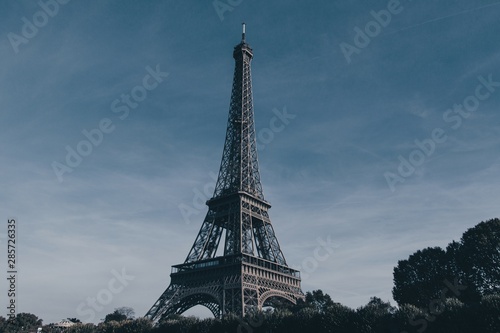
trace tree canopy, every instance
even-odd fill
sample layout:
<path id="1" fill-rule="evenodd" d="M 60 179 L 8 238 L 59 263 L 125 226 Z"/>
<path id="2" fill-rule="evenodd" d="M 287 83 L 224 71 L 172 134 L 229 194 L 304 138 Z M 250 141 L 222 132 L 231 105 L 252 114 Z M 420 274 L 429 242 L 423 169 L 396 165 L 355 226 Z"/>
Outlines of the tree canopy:
<path id="1" fill-rule="evenodd" d="M 499 218 L 480 223 L 474 227 L 467 230 L 463 235 L 460 241 L 460 247 L 456 259 L 458 266 L 462 271 L 465 278 L 465 283 L 473 286 L 478 293 L 482 295 L 486 295 L 500 293 L 500 221 Z"/>
<path id="2" fill-rule="evenodd" d="M 116 308 L 113 313 L 107 314 L 104 320 L 105 323 L 113 321 L 117 321 L 118 322 L 123 321 L 129 319 L 133 319 L 135 314 L 134 310 L 132 308 L 128 307 L 119 307 L 121 308 Z"/>
<path id="3" fill-rule="evenodd" d="M 420 307 L 426 307 L 436 299 L 457 298 L 462 301 L 468 303 L 479 301 L 483 296 L 500 293 L 500 220 L 496 218 L 480 223 L 464 232 L 459 242 L 452 241 L 445 250 L 438 247 L 428 248 L 416 251 L 406 260 L 400 260 L 393 273 L 394 280 L 393 297 L 399 305 L 410 304 Z"/>

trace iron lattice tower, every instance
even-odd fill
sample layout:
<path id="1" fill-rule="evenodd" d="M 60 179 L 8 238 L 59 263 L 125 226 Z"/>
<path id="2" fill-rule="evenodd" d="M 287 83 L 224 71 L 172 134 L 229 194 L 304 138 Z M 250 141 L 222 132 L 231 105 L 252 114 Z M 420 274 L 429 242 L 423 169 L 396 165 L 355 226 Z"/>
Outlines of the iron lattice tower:
<path id="1" fill-rule="evenodd" d="M 300 284 L 300 273 L 288 266 L 281 250 L 268 214 L 271 206 L 264 198 L 259 172 L 253 110 L 250 63 L 253 56 L 252 50 L 245 40 L 245 25 L 243 24 L 242 41 L 234 49 L 235 68 L 225 142 L 220 169 L 213 197 L 207 201 L 208 211 L 200 230 L 184 263 L 172 267 L 170 285 L 145 315 L 154 321 L 171 314 L 179 314 L 196 305 L 204 305 L 217 317 L 231 313 L 241 316 L 271 304 L 278 297 L 294 303 L 304 297 Z M 225 239 L 223 256 L 216 256 L 221 239 Z"/>

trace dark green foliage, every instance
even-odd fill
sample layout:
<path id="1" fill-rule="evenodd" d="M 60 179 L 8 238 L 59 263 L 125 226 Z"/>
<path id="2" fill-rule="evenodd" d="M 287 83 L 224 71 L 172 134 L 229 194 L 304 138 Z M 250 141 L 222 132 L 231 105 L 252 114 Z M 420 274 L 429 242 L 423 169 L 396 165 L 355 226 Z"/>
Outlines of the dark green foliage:
<path id="1" fill-rule="evenodd" d="M 128 307 L 123 307 L 119 308 L 116 308 L 113 313 L 107 314 L 104 320 L 105 323 L 113 321 L 119 322 L 122 321 L 129 319 L 133 319 L 134 314 L 134 310 L 132 308 Z"/>
<path id="2" fill-rule="evenodd" d="M 356 310 L 355 323 L 356 331 L 360 333 L 381 332 L 390 332 L 392 321 L 392 315 L 396 309 L 392 307 L 389 302 L 383 302 L 380 298 L 372 297 L 369 303 L 365 306 L 361 307 Z"/>
<path id="3" fill-rule="evenodd" d="M 500 219 L 493 219 L 488 221 L 480 223 L 474 227 L 466 231 L 463 235 L 460 242 L 460 250 L 458 251 L 457 262 L 464 275 L 467 282 L 474 287 L 477 292 L 481 295 L 496 294 L 500 293 Z"/>
<path id="4" fill-rule="evenodd" d="M 68 320 L 74 323 L 81 323 L 81 321 L 79 319 L 75 318 L 67 318 Z"/>
<path id="5" fill-rule="evenodd" d="M 332 332 L 342 333 L 346 333 L 353 332 L 354 328 L 353 323 L 356 315 L 355 311 L 347 307 L 337 303 L 329 307 L 328 310 L 322 313 L 321 319 L 322 323 L 322 327 L 325 332 L 329 332 L 328 328 Z"/>
<path id="6" fill-rule="evenodd" d="M 466 309 L 464 303 L 455 298 L 449 298 L 442 302 L 442 307 L 437 311 L 428 310 L 429 314 L 427 317 L 428 319 L 429 332 L 443 332 L 447 331 L 459 333 L 472 332 L 469 327 L 469 322 L 465 320 Z"/>
<path id="7" fill-rule="evenodd" d="M 404 332 L 409 333 L 496 333 L 500 332 L 500 295 L 486 295 L 479 302 L 466 304 L 454 298 L 444 299 L 442 309 L 433 312 L 428 308 L 418 308 L 412 305 L 404 305 L 397 309 L 379 298 L 373 297 L 366 305 L 354 310 L 337 303 L 327 302 L 327 306 L 318 306 L 317 300 L 330 298 L 327 294 L 317 291 L 310 293 L 312 297 L 298 308 L 294 307 L 295 313 L 287 308 L 258 313 L 251 317 L 239 318 L 235 316 L 228 316 L 222 319 L 187 317 L 176 315 L 166 318 L 155 328 L 149 320 L 143 318 L 104 322 L 97 325 L 80 323 L 70 328 L 64 329 L 64 333 L 231 333 L 398 333 Z M 0 316 L 0 333 L 34 332 L 41 322 L 35 315 L 23 314 L 19 319 L 24 323 L 31 323 L 32 329 L 23 331 L 17 326 L 11 326 L 6 330 L 6 320 Z M 44 325 L 43 333 L 62 333 L 61 329 Z"/>
<path id="8" fill-rule="evenodd" d="M 331 298 L 328 294 L 324 294 L 322 290 L 316 290 L 311 292 L 306 292 L 305 297 L 305 301 L 299 300 L 295 306 L 289 306 L 285 305 L 280 309 L 286 308 L 293 312 L 291 313 L 296 313 L 305 308 L 309 308 L 314 310 L 318 312 L 323 312 L 335 304 Z"/>
<path id="9" fill-rule="evenodd" d="M 106 315 L 104 321 L 105 323 L 112 322 L 118 322 L 126 320 L 127 318 L 126 316 L 115 311 L 115 312 Z"/>
<path id="10" fill-rule="evenodd" d="M 410 333 L 415 333 L 422 329 L 427 327 L 427 323 L 425 319 L 424 311 L 417 307 L 413 305 L 409 304 L 405 304 L 400 306 L 398 310 L 393 314 L 393 319 L 398 325 L 400 331 Z"/>
<path id="11" fill-rule="evenodd" d="M 64 333 L 94 333 L 98 332 L 98 331 L 95 325 L 91 324 L 84 324 L 80 323 L 71 327 L 67 328 L 64 329 Z M 48 332 L 46 333 L 50 333 L 50 331 L 49 331 L 44 328 L 43 333 Z"/>
<path id="12" fill-rule="evenodd" d="M 115 321 L 106 322 L 102 323 L 97 326 L 98 332 L 107 333 L 148 333 L 152 331 L 153 326 L 150 320 L 143 318 L 136 319 L 127 319 L 119 322 Z"/>
<path id="13" fill-rule="evenodd" d="M 438 247 L 419 250 L 413 254 L 406 260 L 400 260 L 394 270 L 394 281 L 393 296 L 400 306 L 404 304 L 412 304 L 418 307 L 427 308 L 435 299 L 456 298 L 467 304 L 473 304 L 479 302 L 483 296 L 500 293 L 500 219 L 493 219 L 481 223 L 466 231 L 459 242 L 452 241 L 445 250 Z M 465 286 L 457 291 L 449 287 L 450 284 Z"/>
<path id="14" fill-rule="evenodd" d="M 496 333 L 500 332 L 500 294 L 491 294 L 484 297 L 481 301 L 476 315 L 478 320 L 478 325 L 482 330 L 480 331 L 487 333 Z"/>
<path id="15" fill-rule="evenodd" d="M 394 268 L 394 279 L 393 298 L 399 304 L 412 304 L 418 307 L 427 307 L 430 301 L 440 297 L 441 292 L 445 286 L 443 281 L 448 280 L 453 280 L 452 273 L 452 267 L 450 267 L 450 260 L 446 252 L 442 249 L 437 247 L 418 250 L 418 251 L 410 256 L 408 260 L 403 260 L 399 261 L 397 267 Z"/>
<path id="16" fill-rule="evenodd" d="M 42 327 L 42 319 L 38 319 L 38 317 L 33 314 L 27 313 L 18 313 L 15 318 L 11 319 L 6 319 L 0 316 L 0 324 L 3 324 L 0 328 L 0 332 L 11 333 L 34 331 L 36 332 L 38 327 Z"/>
<path id="17" fill-rule="evenodd" d="M 179 315 L 172 315 L 161 320 L 158 324 L 156 328 L 150 331 L 156 333 L 202 333 L 231 332 L 236 332 L 239 325 L 245 321 L 235 316 L 228 316 L 222 320 L 214 318 L 201 319 L 192 316 L 186 317 Z"/>
<path id="18" fill-rule="evenodd" d="M 324 294 L 322 290 L 315 290 L 311 292 L 306 292 L 305 303 L 305 304 L 312 308 L 318 312 L 323 312 L 327 311 L 330 307 L 334 305 L 334 303 L 331 298 L 328 294 Z"/>

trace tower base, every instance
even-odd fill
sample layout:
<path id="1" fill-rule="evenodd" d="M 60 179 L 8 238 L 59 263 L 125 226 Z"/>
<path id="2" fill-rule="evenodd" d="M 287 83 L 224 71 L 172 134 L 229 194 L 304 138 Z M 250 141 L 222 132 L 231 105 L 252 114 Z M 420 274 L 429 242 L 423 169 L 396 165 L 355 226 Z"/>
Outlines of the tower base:
<path id="1" fill-rule="evenodd" d="M 225 256 L 192 263 L 186 263 L 173 266 L 171 276 L 171 284 L 147 313 L 146 317 L 155 321 L 172 314 L 179 314 L 196 305 L 202 305 L 208 308 L 216 318 L 230 313 L 241 316 L 260 310 L 265 306 L 271 305 L 274 298 L 282 298 L 294 304 L 300 299 L 305 299 L 300 287 L 300 275 L 298 271 L 282 265 L 249 255 L 242 254 L 230 256 Z"/>

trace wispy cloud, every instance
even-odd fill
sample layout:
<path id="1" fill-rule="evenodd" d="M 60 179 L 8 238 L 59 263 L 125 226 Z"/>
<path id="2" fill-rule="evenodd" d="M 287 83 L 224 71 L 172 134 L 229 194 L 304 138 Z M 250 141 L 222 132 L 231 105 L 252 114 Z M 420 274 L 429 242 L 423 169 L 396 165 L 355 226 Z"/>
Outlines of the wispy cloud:
<path id="1" fill-rule="evenodd" d="M 16 217 L 19 222 L 20 310 L 37 314 L 47 323 L 66 317 L 78 317 L 77 306 L 106 287 L 113 270 L 125 269 L 136 278 L 95 316 L 97 321 L 118 306 L 132 306 L 138 315 L 144 314 L 169 284 L 170 266 L 184 261 L 207 210 L 201 210 L 187 225 L 178 207 L 193 202 L 193 189 L 203 187 L 218 170 L 224 141 L 233 71 L 232 47 L 241 40 L 240 22 L 247 22 L 247 40 L 254 49 L 253 80 L 257 130 L 267 127 L 276 107 L 297 116 L 258 154 L 265 196 L 273 204 L 270 215 L 288 263 L 296 268 L 314 251 L 319 236 L 330 235 L 338 248 L 303 281 L 304 290 L 323 289 L 337 301 L 356 308 L 366 303 L 372 295 L 391 300 L 392 267 L 415 251 L 427 246 L 444 246 L 478 222 L 498 215 L 499 130 L 498 111 L 500 92 L 491 95 L 455 132 L 443 121 L 444 112 L 473 92 L 480 74 L 500 81 L 497 46 L 493 42 L 500 31 L 498 1 L 484 1 L 476 5 L 457 0 L 447 4 L 413 2 L 348 66 L 337 44 L 352 34 L 352 28 L 371 20 L 370 11 L 387 6 L 387 1 L 375 4 L 322 1 L 312 4 L 295 1 L 284 3 L 244 2 L 221 22 L 210 3 L 180 2 L 70 2 L 17 53 L 13 52 L 6 34 L 22 29 L 22 17 L 30 18 L 39 6 L 31 1 L 5 2 L 0 7 L 1 54 L 0 75 L 0 173 L 0 218 Z M 398 167 L 398 155 L 407 156 L 415 147 L 415 140 L 427 139 L 434 128 L 446 126 L 448 138 L 394 193 L 389 190 L 382 173 Z M 82 130 L 95 128 L 104 117 L 112 119 L 117 128 L 60 184 L 50 165 L 65 158 L 65 145 L 75 146 L 83 137 Z M 142 82 L 146 66 L 159 65 L 170 76 L 122 121 L 111 109 L 112 102 Z M 5 239 L 5 230 L 0 230 L 0 241 Z"/>

